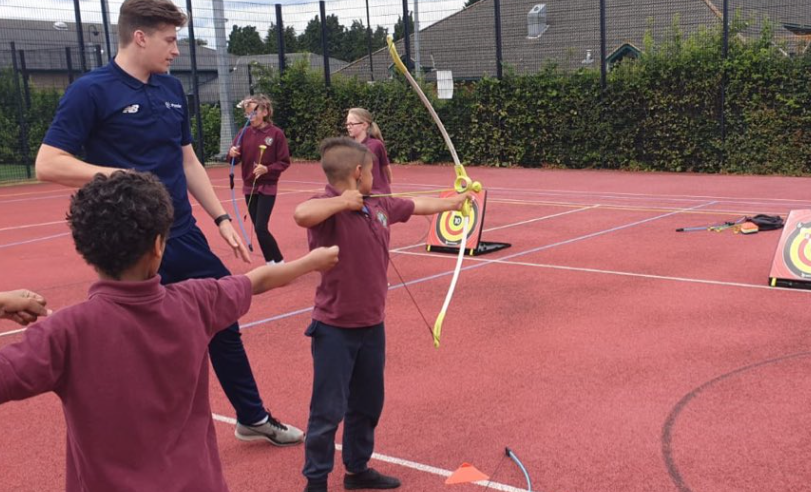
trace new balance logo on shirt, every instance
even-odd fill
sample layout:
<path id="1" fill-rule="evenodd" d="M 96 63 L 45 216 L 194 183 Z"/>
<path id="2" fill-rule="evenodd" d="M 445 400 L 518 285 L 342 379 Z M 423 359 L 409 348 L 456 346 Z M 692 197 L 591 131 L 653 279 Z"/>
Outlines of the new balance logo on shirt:
<path id="1" fill-rule="evenodd" d="M 128 106 L 123 109 L 122 113 L 127 114 L 134 114 L 139 112 L 140 106 L 139 104 L 134 104 L 129 106 Z M 180 104 L 168 102 L 165 102 L 165 107 L 168 109 L 181 109 L 184 107 Z"/>

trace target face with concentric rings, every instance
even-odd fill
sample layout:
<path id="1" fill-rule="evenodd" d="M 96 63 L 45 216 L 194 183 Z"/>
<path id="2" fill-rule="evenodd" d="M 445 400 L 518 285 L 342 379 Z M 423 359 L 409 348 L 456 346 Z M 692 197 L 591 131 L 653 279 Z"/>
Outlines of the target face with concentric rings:
<path id="1" fill-rule="evenodd" d="M 448 211 L 441 214 L 435 225 L 435 232 L 438 239 L 446 246 L 455 246 L 460 245 L 464 229 L 464 218 L 460 212 L 456 211 Z M 477 201 L 473 201 L 470 222 L 468 228 L 468 240 L 472 237 L 480 216 L 479 209 Z"/>
<path id="2" fill-rule="evenodd" d="M 783 257 L 786 267 L 794 274 L 798 277 L 807 279 L 811 278 L 811 223 L 806 223 L 798 222 L 787 238 L 784 245 L 783 252 Z"/>

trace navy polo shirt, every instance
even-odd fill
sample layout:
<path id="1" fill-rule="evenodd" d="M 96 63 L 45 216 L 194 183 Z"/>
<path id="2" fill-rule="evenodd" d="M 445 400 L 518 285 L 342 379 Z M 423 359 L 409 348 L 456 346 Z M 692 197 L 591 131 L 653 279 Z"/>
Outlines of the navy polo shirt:
<path id="1" fill-rule="evenodd" d="M 101 166 L 132 169 L 155 174 L 167 188 L 172 198 L 175 215 L 170 235 L 178 236 L 188 231 L 194 223 L 183 166 L 182 147 L 192 142 L 187 104 L 181 82 L 170 75 L 153 74 L 146 84 L 131 76 L 112 61 L 105 66 L 88 73 L 69 86 L 59 104 L 56 115 L 44 139 L 44 143 L 83 158 L 86 162 Z"/>

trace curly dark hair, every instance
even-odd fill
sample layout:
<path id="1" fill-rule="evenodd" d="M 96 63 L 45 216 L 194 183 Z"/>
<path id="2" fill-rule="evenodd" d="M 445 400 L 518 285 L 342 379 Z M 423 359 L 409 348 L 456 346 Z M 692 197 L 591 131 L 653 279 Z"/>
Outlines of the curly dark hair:
<path id="1" fill-rule="evenodd" d="M 66 217 L 71 229 L 77 252 L 91 265 L 110 277 L 119 279 L 122 273 L 132 266 L 152 248 L 158 235 L 167 237 L 173 220 L 173 208 L 170 196 L 163 184 L 153 174 L 134 172 L 117 171 L 108 177 L 99 173 L 71 197 L 70 209 Z"/>

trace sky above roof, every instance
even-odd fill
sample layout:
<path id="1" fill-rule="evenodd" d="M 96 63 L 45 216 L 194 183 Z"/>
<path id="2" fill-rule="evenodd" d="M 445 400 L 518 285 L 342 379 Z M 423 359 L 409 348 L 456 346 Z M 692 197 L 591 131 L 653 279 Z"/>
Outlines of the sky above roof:
<path id="1" fill-rule="evenodd" d="M 319 15 L 319 4 L 317 0 L 253 0 L 249 1 L 225 1 L 226 37 L 234 25 L 243 26 L 254 25 L 263 37 L 271 24 L 275 22 L 275 3 L 283 4 L 283 21 L 285 26 L 293 26 L 300 35 L 309 20 Z M 0 0 L 0 18 L 13 19 L 29 19 L 70 22 L 75 22 L 73 0 L 38 0 L 33 8 L 31 0 Z M 419 16 L 419 24 L 422 29 L 461 9 L 466 0 L 420 0 L 416 5 Z M 373 29 L 380 25 L 393 33 L 395 23 L 403 14 L 402 0 L 368 0 L 370 21 Z M 325 13 L 337 15 L 342 25 L 348 28 L 356 18 L 366 25 L 366 0 L 327 0 Z M 195 0 L 192 7 L 195 18 L 195 33 L 197 37 L 207 39 L 209 46 L 215 47 L 212 0 Z M 82 22 L 101 25 L 102 20 L 100 0 L 80 0 Z M 123 0 L 108 0 L 111 23 L 117 23 L 118 11 Z M 182 10 L 186 10 L 185 0 L 173 0 Z M 415 0 L 408 0 L 409 11 L 415 12 Z M 187 36 L 187 29 L 182 29 L 181 37 Z"/>

